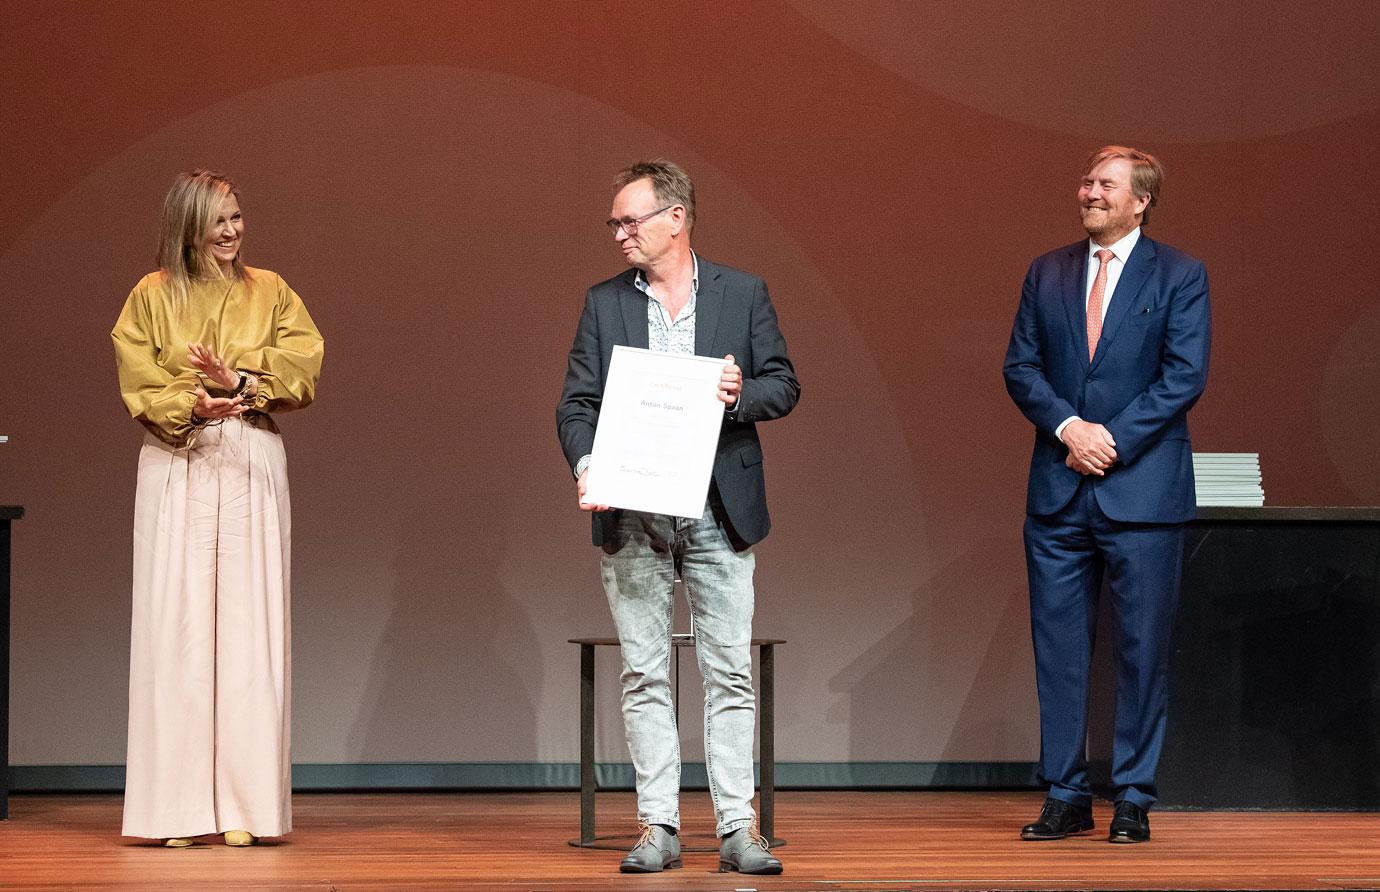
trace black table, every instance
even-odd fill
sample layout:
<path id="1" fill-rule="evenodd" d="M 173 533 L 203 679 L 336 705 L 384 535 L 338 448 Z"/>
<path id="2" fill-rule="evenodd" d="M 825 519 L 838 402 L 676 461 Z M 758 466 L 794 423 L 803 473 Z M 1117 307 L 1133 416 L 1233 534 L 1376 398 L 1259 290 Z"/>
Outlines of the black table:
<path id="1" fill-rule="evenodd" d="M 0 506 L 0 820 L 8 819 L 8 801 L 10 781 L 8 743 L 9 737 L 10 634 L 10 595 L 11 522 L 23 518 L 24 510 L 21 506 Z"/>
<path id="2" fill-rule="evenodd" d="M 568 641 L 580 646 L 580 727 L 581 827 L 579 840 L 569 840 L 571 846 L 601 849 L 620 850 L 628 847 L 613 841 L 624 837 L 597 837 L 595 833 L 595 795 L 597 791 L 594 748 L 595 734 L 594 691 L 595 669 L 595 648 L 600 647 L 617 647 L 621 643 L 615 638 L 575 638 Z M 784 841 L 774 838 L 774 646 L 786 643 L 783 639 L 753 638 L 750 645 L 759 648 L 759 667 L 757 693 L 760 716 L 758 721 L 760 770 L 759 831 L 773 846 L 784 845 Z M 695 646 L 691 635 L 672 635 L 672 645 L 675 656 L 677 687 L 679 676 L 679 648 Z M 685 851 L 718 851 L 717 847 L 686 847 Z"/>
<path id="3" fill-rule="evenodd" d="M 1181 808 L 1380 809 L 1380 508 L 1203 508 L 1187 529 L 1183 586 L 1171 647 L 1169 715 L 1159 779 L 1161 805 Z"/>

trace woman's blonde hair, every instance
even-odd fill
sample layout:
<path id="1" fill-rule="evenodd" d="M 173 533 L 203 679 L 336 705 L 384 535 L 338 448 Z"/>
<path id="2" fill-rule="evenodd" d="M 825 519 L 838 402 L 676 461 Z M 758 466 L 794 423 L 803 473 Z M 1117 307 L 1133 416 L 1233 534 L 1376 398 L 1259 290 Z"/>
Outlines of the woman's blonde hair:
<path id="1" fill-rule="evenodd" d="M 222 276 L 221 271 L 214 258 L 204 253 L 202 246 L 216 221 L 222 204 L 228 195 L 239 199 L 237 188 L 228 178 L 210 171 L 200 169 L 178 175 L 164 201 L 157 259 L 157 264 L 169 278 L 176 292 L 184 295 L 193 280 Z M 247 271 L 238 252 L 232 263 L 233 277 L 239 279 L 247 278 Z"/>

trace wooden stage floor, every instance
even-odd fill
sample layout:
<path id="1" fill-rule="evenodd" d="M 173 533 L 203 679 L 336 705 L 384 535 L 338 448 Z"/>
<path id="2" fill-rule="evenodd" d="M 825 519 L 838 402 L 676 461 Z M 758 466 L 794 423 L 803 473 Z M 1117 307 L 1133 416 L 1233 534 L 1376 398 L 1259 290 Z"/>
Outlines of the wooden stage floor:
<path id="1" fill-rule="evenodd" d="M 1120 847 L 1104 841 L 1110 806 L 1098 803 L 1096 835 L 1056 842 L 1028 843 L 1017 839 L 1018 827 L 1035 816 L 1042 798 L 1032 793 L 948 792 L 782 792 L 777 799 L 777 831 L 788 843 L 777 850 L 787 871 L 777 878 L 719 874 L 714 853 L 687 853 L 684 868 L 657 875 L 618 875 L 619 852 L 571 848 L 566 841 L 578 834 L 578 796 L 574 793 L 299 794 L 294 800 L 295 833 L 248 849 L 230 849 L 216 842 L 173 851 L 118 837 L 121 801 L 118 795 L 28 795 L 11 798 L 11 820 L 0 824 L 0 889 L 294 889 L 807 890 L 1272 889 L 1380 889 L 1380 815 L 1347 813 L 1152 813 L 1153 842 Z M 600 834 L 635 832 L 633 795 L 607 792 L 599 798 Z M 712 822 L 707 793 L 688 793 L 683 800 L 685 834 L 692 843 L 711 844 Z"/>

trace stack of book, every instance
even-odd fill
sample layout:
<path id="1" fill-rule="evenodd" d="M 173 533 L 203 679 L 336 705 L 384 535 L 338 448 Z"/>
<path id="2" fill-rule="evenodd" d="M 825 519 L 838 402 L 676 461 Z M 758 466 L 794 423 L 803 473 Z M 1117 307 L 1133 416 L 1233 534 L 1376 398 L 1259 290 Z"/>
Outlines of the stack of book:
<path id="1" fill-rule="evenodd" d="M 1263 506 L 1264 498 L 1258 453 L 1195 453 L 1192 457 L 1198 506 Z"/>

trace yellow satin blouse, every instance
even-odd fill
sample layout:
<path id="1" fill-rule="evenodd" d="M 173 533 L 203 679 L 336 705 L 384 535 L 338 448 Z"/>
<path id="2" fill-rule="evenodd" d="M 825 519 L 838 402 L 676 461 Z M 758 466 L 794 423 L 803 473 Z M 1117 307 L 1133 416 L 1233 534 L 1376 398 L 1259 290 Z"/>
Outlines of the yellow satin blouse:
<path id="1" fill-rule="evenodd" d="M 194 342 L 208 345 L 233 368 L 259 376 L 258 392 L 249 408 L 263 412 L 287 411 L 307 406 L 313 399 L 323 357 L 323 340 L 299 296 L 274 272 L 249 267 L 247 280 L 214 279 L 191 282 L 185 301 L 177 297 L 162 271 L 146 275 L 131 292 L 111 334 L 114 342 L 122 398 L 131 415 L 162 440 L 175 447 L 186 446 L 194 429 L 191 420 L 198 385 L 213 395 L 223 394 L 188 363 L 188 346 Z"/>

